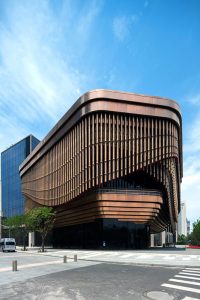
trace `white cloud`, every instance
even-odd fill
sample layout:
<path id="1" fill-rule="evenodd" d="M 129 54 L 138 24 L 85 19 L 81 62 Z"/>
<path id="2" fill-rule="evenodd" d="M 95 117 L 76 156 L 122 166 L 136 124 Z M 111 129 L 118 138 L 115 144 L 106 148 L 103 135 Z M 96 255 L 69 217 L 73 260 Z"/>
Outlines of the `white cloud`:
<path id="1" fill-rule="evenodd" d="M 200 172 L 192 174 L 189 176 L 185 174 L 183 179 L 182 188 L 182 201 L 186 203 L 186 211 L 187 217 L 192 223 L 198 219 L 200 218 L 200 192 L 199 181 L 200 183 Z"/>
<path id="2" fill-rule="evenodd" d="M 133 24 L 137 22 L 138 18 L 136 15 L 132 15 L 134 16 L 123 16 L 115 17 L 113 21 L 113 31 L 115 36 L 118 40 L 122 42 L 129 36 L 131 29 L 133 25 Z"/>
<path id="3" fill-rule="evenodd" d="M 91 1 L 90 3 L 91 5 L 89 10 L 87 5 L 85 8 L 85 12 L 84 10 L 79 18 L 78 18 L 76 27 L 78 32 L 79 36 L 83 38 L 84 36 L 87 37 L 87 36 L 93 28 L 92 25 L 95 18 L 97 16 L 101 9 L 103 2 L 99 1 L 97 6 L 97 4 L 96 1 Z"/>
<path id="4" fill-rule="evenodd" d="M 200 93 L 196 93 L 198 94 L 194 94 L 187 97 L 187 101 L 193 105 L 198 105 L 199 107 L 200 103 Z"/>
<path id="5" fill-rule="evenodd" d="M 193 223 L 195 221 L 200 217 L 200 113 L 197 109 L 197 113 L 195 118 L 188 128 L 186 129 L 185 136 L 185 140 L 183 149 L 184 151 L 184 170 L 182 186 L 182 200 L 187 203 L 187 214 Z"/>
<path id="6" fill-rule="evenodd" d="M 25 128 L 21 127 L 19 131 L 19 125 L 17 120 L 15 119 L 11 121 L 13 122 L 8 122 L 7 116 L 2 116 L 2 114 L 1 113 L 0 120 L 1 127 L 0 134 L 0 139 L 1 143 L 0 147 L 0 151 L 4 151 L 4 150 L 17 142 L 23 138 L 28 135 L 28 134 Z M 12 140 L 11 138 L 12 136 Z"/>
<path id="7" fill-rule="evenodd" d="M 1 53 L 4 73 L 1 79 L 1 85 L 9 85 L 13 91 L 12 99 L 9 94 L 1 100 L 9 106 L 7 107 L 13 109 L 13 104 L 20 109 L 19 113 L 23 113 L 27 108 L 27 101 L 30 106 L 34 118 L 41 117 L 41 108 L 44 113 L 55 120 L 58 116 L 60 109 L 67 97 L 68 91 L 72 92 L 73 87 L 79 88 L 79 83 L 74 81 L 74 75 L 67 68 L 66 64 L 56 49 L 51 41 L 52 34 L 56 34 L 56 28 L 53 28 L 54 19 L 47 20 L 41 12 L 37 15 L 38 23 L 33 26 L 31 19 L 30 12 L 26 10 L 24 19 L 19 18 L 19 22 L 15 19 L 10 21 L 11 31 L 3 26 L 0 35 Z M 52 23 L 48 32 L 45 22 Z M 16 102 L 16 98 L 20 98 L 21 105 Z M 2 90 L 6 93 L 5 86 Z M 30 18 L 27 22 L 28 15 Z M 57 100 L 60 104 L 58 107 Z M 46 37 L 46 40 L 42 40 Z"/>
<path id="8" fill-rule="evenodd" d="M 196 116 L 191 124 L 184 130 L 186 130 L 185 137 L 184 150 L 187 155 L 191 155 L 195 153 L 200 152 L 200 111 L 196 110 L 197 111 Z"/>
<path id="9" fill-rule="evenodd" d="M 61 8 L 61 14 L 55 15 L 50 6 L 48 1 L 22 1 L 13 3 L 8 2 L 6 22 L 0 24 L 0 105 L 1 139 L 0 152 L 4 149 L 30 133 L 34 134 L 39 133 L 39 138 L 42 138 L 55 123 L 60 118 L 83 91 L 84 80 L 87 80 L 87 76 L 79 71 L 75 66 L 77 65 L 76 56 L 73 46 L 73 41 L 72 34 L 68 27 L 69 10 L 64 15 Z M 87 7 L 87 12 L 86 19 L 79 20 L 79 27 L 84 29 L 81 33 L 77 31 L 74 40 L 79 40 L 79 37 L 88 36 L 98 10 L 94 3 L 91 7 Z M 71 9 L 69 0 L 66 9 Z M 77 23 L 74 17 L 73 27 Z M 63 18 L 67 19 L 63 23 Z"/>
<path id="10" fill-rule="evenodd" d="M 185 169 L 183 180 L 183 190 L 194 187 L 193 186 L 193 185 L 197 187 L 198 190 L 200 190 L 200 162 L 198 158 L 197 160 L 197 155 L 199 158 L 199 152 L 195 153 L 197 154 L 191 155 L 191 154 L 187 157 L 185 158 L 184 165 L 184 171 Z"/>

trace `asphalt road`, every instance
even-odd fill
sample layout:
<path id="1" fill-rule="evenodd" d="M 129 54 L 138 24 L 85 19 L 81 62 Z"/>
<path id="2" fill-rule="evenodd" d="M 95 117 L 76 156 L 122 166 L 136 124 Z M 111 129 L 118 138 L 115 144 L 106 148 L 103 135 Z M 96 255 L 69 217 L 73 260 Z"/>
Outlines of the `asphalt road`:
<path id="1" fill-rule="evenodd" d="M 134 300 L 155 299 L 160 300 L 183 299 L 187 296 L 192 298 L 188 299 L 200 299 L 200 294 L 183 291 L 162 286 L 162 284 L 169 283 L 169 279 L 180 273 L 183 269 L 175 267 L 139 266 L 120 264 L 106 264 L 102 263 L 83 267 L 79 267 L 63 271 L 32 278 L 24 281 L 13 282 L 8 284 L 1 285 L 0 299 L 5 299 L 44 300 L 62 299 L 71 300 L 90 300 L 128 299 Z M 153 298 L 147 298 L 153 296 Z"/>
<path id="2" fill-rule="evenodd" d="M 159 251 L 155 250 L 147 251 L 101 251 L 61 250 L 51 249 L 44 253 L 40 253 L 36 250 L 20 251 L 13 253 L 4 253 L 0 252 L 0 299 L 45 300 L 63 299 L 68 300 L 123 299 L 144 300 L 148 299 L 159 300 L 193 300 L 200 299 L 200 255 L 194 251 L 187 253 L 187 251 Z M 18 268 L 18 272 L 12 272 L 12 260 L 17 260 Z M 78 254 L 78 261 L 74 262 L 74 254 Z M 63 262 L 63 255 L 67 255 L 67 263 Z"/>

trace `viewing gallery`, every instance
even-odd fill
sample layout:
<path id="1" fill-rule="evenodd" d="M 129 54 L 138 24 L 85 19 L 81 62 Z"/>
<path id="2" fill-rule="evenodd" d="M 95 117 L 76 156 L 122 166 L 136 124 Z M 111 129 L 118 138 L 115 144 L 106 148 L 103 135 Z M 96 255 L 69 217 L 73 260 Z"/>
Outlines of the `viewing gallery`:
<path id="1" fill-rule="evenodd" d="M 150 233 L 157 233 L 167 229 L 174 234 L 180 206 L 180 184 L 182 176 L 182 124 L 180 106 L 174 101 L 162 98 L 108 90 L 95 90 L 86 93 L 78 99 L 70 109 L 33 151 L 20 166 L 20 173 L 22 180 L 22 189 L 25 199 L 25 210 L 41 205 L 54 207 L 56 214 L 52 237 L 53 245 L 59 247 L 100 248 L 144 248 L 149 246 Z"/>

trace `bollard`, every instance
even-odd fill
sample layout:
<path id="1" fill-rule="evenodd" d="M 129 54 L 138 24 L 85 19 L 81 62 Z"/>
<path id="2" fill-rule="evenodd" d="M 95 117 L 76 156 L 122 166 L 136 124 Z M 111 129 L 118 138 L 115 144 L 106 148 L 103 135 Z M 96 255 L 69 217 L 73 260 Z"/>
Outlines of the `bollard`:
<path id="1" fill-rule="evenodd" d="M 15 260 L 14 263 L 14 271 L 17 271 L 17 260 Z"/>
<path id="2" fill-rule="evenodd" d="M 74 262 L 77 262 L 77 254 L 75 254 L 74 257 Z"/>
<path id="3" fill-rule="evenodd" d="M 17 271 L 17 260 L 13 260 L 15 261 L 12 261 L 12 269 L 13 273 L 15 271 Z"/>
<path id="4" fill-rule="evenodd" d="M 67 257 L 66 254 L 63 258 L 63 263 L 67 263 Z"/>

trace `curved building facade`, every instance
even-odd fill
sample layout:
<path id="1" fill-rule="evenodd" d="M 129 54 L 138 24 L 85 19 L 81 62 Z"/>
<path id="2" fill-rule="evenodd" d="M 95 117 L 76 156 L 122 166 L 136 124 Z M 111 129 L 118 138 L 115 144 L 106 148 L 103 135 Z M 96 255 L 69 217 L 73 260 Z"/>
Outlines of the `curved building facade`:
<path id="1" fill-rule="evenodd" d="M 55 245 L 64 246 L 97 247 L 102 246 L 133 248 L 139 248 L 148 246 L 149 234 L 163 231 L 167 228 L 174 233 L 180 207 L 180 184 L 182 176 L 182 124 L 180 108 L 176 102 L 167 99 L 121 92 L 104 90 L 96 90 L 87 93 L 80 97 L 77 101 L 28 157 L 20 167 L 20 173 L 22 180 L 22 189 L 25 199 L 25 208 L 29 209 L 38 205 L 53 206 L 56 211 L 56 220 L 54 228 L 53 241 Z"/>

